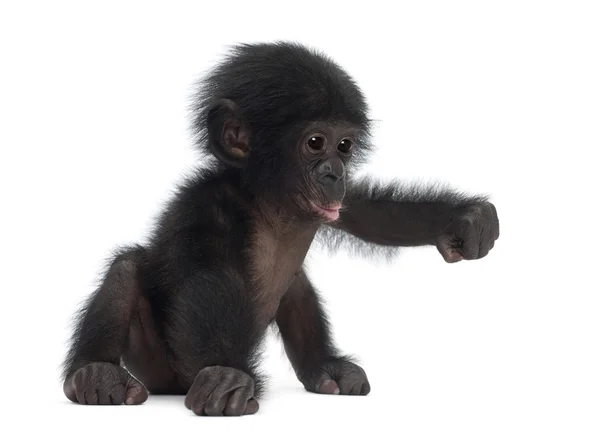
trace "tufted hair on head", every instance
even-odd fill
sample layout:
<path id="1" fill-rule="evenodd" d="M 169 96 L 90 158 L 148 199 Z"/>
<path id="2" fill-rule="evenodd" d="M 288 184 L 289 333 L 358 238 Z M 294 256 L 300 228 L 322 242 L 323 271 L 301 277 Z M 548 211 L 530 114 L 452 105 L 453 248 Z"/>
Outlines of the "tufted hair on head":
<path id="1" fill-rule="evenodd" d="M 254 136 L 264 136 L 271 132 L 313 121 L 348 122 L 363 131 L 357 157 L 365 156 L 370 149 L 368 141 L 370 122 L 367 116 L 368 107 L 362 92 L 352 78 L 337 64 L 324 54 L 299 44 L 287 42 L 270 43 L 242 44 L 233 46 L 227 56 L 199 82 L 192 108 L 192 125 L 197 147 L 205 153 L 210 153 L 207 143 L 208 134 L 207 125 L 208 113 L 217 101 L 227 99 L 235 103 L 240 115 L 249 126 Z"/>

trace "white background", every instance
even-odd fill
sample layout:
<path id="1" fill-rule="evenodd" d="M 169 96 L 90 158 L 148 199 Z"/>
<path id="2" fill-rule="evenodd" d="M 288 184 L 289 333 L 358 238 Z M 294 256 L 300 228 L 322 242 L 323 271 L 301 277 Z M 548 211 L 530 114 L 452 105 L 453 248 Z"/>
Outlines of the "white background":
<path id="1" fill-rule="evenodd" d="M 78 431 L 191 429 L 195 431 L 271 431 L 534 432 L 600 432 L 600 301 L 598 275 L 598 146 L 600 142 L 600 16 L 597 2 L 565 1 L 437 2 L 293 2 L 60 2 L 2 2 L 0 8 L 0 222 L 2 368 L 0 372 L 1 424 L 19 423 L 11 431 L 36 425 Z M 152 397 L 141 407 L 82 407 L 67 402 L 58 377 L 74 309 L 93 288 L 100 265 L 115 245 L 143 240 L 155 215 L 180 179 L 196 163 L 186 117 L 192 84 L 223 54 L 228 43 L 279 39 L 300 41 L 327 52 L 355 77 L 368 97 L 377 126 L 374 139 L 379 151 L 364 170 L 382 178 L 442 180 L 469 191 L 490 193 L 499 211 L 502 237 L 485 260 L 447 265 L 434 248 L 408 249 L 391 262 L 329 254 L 317 248 L 310 255 L 311 275 L 325 297 L 340 347 L 359 356 L 373 387 L 369 397 L 319 396 L 305 392 L 295 378 L 276 338 L 270 339 L 264 367 L 271 375 L 270 390 L 257 416 L 238 419 L 198 419 L 183 407 L 183 397 Z"/>

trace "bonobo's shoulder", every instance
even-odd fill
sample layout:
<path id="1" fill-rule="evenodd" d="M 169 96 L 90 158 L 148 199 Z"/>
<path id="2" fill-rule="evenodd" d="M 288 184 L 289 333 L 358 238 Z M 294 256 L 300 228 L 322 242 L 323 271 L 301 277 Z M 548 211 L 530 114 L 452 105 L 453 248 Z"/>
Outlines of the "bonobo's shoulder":
<path id="1" fill-rule="evenodd" d="M 234 211 L 236 207 L 243 208 L 244 204 L 240 190 L 241 179 L 237 171 L 215 168 L 197 170 L 191 174 L 182 182 L 178 188 L 173 204 L 184 208 L 189 212 L 193 212 L 200 215 L 204 215 L 213 208 L 224 208 L 228 211 Z"/>
<path id="2" fill-rule="evenodd" d="M 231 258 L 237 251 L 242 251 L 244 235 L 247 231 L 244 208 L 236 201 L 236 188 L 230 177 L 223 172 L 207 170 L 200 170 L 189 175 L 180 183 L 172 197 L 163 209 L 156 222 L 148 240 L 149 260 L 152 264 L 148 268 L 147 273 L 158 278 L 174 278 L 173 282 L 183 275 L 190 275 L 200 269 L 217 267 L 224 262 L 232 262 Z M 160 269 L 160 275 L 156 276 L 156 269 Z"/>
<path id="3" fill-rule="evenodd" d="M 239 181 L 235 175 L 225 170 L 210 168 L 199 169 L 188 175 L 178 186 L 173 196 L 166 205 L 158 221 L 157 228 L 158 232 L 168 232 L 172 235 L 175 232 L 204 229 L 216 234 L 220 227 L 231 227 L 236 221 L 245 220 L 245 207 L 239 192 Z"/>

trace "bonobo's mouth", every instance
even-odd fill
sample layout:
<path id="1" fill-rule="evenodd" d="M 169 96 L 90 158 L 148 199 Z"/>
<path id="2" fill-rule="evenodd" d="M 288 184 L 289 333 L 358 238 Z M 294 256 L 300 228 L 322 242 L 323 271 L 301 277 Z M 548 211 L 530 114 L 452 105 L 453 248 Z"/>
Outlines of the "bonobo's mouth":
<path id="1" fill-rule="evenodd" d="M 316 204 L 311 201 L 311 205 L 314 210 L 321 216 L 328 221 L 336 221 L 339 217 L 339 211 L 341 207 L 341 203 L 337 202 L 330 206 L 326 207 L 321 206 Z"/>

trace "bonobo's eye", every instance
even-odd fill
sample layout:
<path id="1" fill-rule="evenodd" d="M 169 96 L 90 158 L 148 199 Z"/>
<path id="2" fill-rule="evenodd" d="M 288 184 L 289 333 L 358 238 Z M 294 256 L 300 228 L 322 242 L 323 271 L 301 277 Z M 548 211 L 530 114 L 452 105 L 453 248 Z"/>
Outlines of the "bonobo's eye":
<path id="1" fill-rule="evenodd" d="M 326 145 L 326 137 L 321 134 L 314 134 L 308 138 L 307 143 L 309 150 L 313 152 L 318 152 L 324 149 Z"/>
<path id="2" fill-rule="evenodd" d="M 342 139 L 338 144 L 337 149 L 342 153 L 346 154 L 350 153 L 353 147 L 353 142 L 349 139 Z"/>

